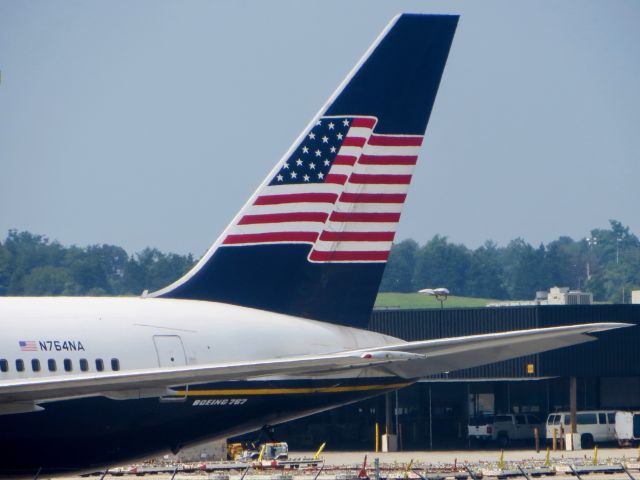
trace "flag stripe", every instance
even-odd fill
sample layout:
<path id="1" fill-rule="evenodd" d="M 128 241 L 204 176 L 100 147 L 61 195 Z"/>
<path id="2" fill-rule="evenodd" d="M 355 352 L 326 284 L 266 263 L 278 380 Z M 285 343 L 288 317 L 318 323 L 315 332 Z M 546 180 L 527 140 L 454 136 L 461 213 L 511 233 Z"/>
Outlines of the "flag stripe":
<path id="1" fill-rule="evenodd" d="M 260 243 L 285 242 L 315 242 L 318 237 L 318 232 L 313 232 L 287 231 L 289 232 L 276 232 L 249 234 L 236 234 L 228 235 L 224 241 L 224 244 L 237 244 Z"/>
<path id="2" fill-rule="evenodd" d="M 296 194 L 266 195 L 258 197 L 254 203 L 254 205 L 272 205 L 296 203 L 303 203 L 307 202 L 312 203 L 334 203 L 338 197 L 338 194 L 328 193 L 300 193 Z"/>
<path id="3" fill-rule="evenodd" d="M 333 211 L 330 216 L 330 221 L 341 222 L 398 222 L 400 217 L 400 213 L 357 213 L 339 212 Z"/>
<path id="4" fill-rule="evenodd" d="M 414 146 L 418 147 L 422 145 L 423 137 L 415 136 L 401 136 L 379 135 L 373 134 L 369 139 L 369 144 L 379 146 Z"/>
<path id="5" fill-rule="evenodd" d="M 333 165 L 347 165 L 352 166 L 356 163 L 357 159 L 357 157 L 352 155 L 337 155 L 333 163 Z"/>
<path id="6" fill-rule="evenodd" d="M 347 175 L 337 174 L 328 174 L 325 179 L 325 183 L 331 183 L 335 184 L 344 185 L 347 181 L 348 177 Z"/>
<path id="7" fill-rule="evenodd" d="M 403 204 L 406 198 L 406 194 L 397 194 L 375 193 L 354 193 L 342 192 L 339 198 L 339 202 L 350 203 L 398 203 Z"/>
<path id="8" fill-rule="evenodd" d="M 348 242 L 365 241 L 369 242 L 374 241 L 393 241 L 394 236 L 394 232 L 337 232 L 323 231 L 318 240 L 325 241 L 330 241 L 337 242 L 344 241 Z"/>
<path id="9" fill-rule="evenodd" d="M 345 137 L 345 138 L 342 145 L 346 146 L 350 146 L 363 147 L 367 141 L 366 138 L 358 137 Z"/>
<path id="10" fill-rule="evenodd" d="M 299 221 L 302 222 L 325 222 L 328 216 L 326 213 L 318 212 L 302 212 L 300 213 L 285 213 L 275 214 L 253 215 L 246 215 L 239 221 L 239 225 L 272 223 L 293 222 Z"/>
<path id="11" fill-rule="evenodd" d="M 360 156 L 358 163 L 365 165 L 415 165 L 417 161 L 417 155 L 374 155 L 364 154 Z"/>
<path id="12" fill-rule="evenodd" d="M 396 175 L 374 174 L 365 174 L 353 173 L 349 179 L 349 183 L 360 184 L 406 184 L 406 185 L 410 184 L 411 179 L 411 175 Z"/>
<path id="13" fill-rule="evenodd" d="M 351 126 L 354 127 L 363 127 L 367 128 L 372 129 L 376 123 L 377 120 L 373 118 L 354 118 L 352 121 Z"/>
<path id="14" fill-rule="evenodd" d="M 311 252 L 309 259 L 313 261 L 322 261 L 326 262 L 331 261 L 386 261 L 390 252 L 386 251 L 369 251 L 347 252 L 327 252 L 315 250 Z"/>

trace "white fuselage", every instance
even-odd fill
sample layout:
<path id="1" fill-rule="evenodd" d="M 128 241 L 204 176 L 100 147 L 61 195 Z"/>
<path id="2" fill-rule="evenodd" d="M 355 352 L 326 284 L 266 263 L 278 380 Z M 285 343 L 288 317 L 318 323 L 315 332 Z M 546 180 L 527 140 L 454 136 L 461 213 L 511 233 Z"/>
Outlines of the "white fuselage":
<path id="1" fill-rule="evenodd" d="M 27 378 L 80 374 L 80 359 L 86 359 L 89 373 L 96 374 L 96 359 L 102 360 L 105 372 L 112 371 L 111 360 L 117 359 L 120 371 L 143 369 L 172 365 L 193 365 L 265 359 L 299 355 L 327 353 L 398 343 L 398 339 L 377 333 L 233 305 L 201 301 L 146 298 L 52 297 L 33 298 L 9 297 L 0 299 L 0 359 L 7 360 L 8 370 L 0 374 L 5 379 Z M 161 345 L 157 337 L 182 344 L 184 352 L 169 358 L 162 358 Z M 41 370 L 33 372 L 32 359 L 39 359 Z M 24 371 L 16 371 L 16 359 L 24 361 Z M 50 371 L 48 361 L 56 360 L 56 371 Z M 65 371 L 64 360 L 71 360 L 71 371 Z M 354 376 L 356 371 L 345 375 Z"/>

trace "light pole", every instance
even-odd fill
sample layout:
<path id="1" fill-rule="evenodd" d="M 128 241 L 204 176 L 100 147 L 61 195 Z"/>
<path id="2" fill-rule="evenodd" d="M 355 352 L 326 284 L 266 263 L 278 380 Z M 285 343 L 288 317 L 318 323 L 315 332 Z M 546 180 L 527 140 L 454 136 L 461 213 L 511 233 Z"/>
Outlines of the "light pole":
<path id="1" fill-rule="evenodd" d="M 587 264 L 587 280 L 591 280 L 591 269 L 590 265 L 592 256 L 592 252 L 593 246 L 597 245 L 597 237 L 593 236 L 590 237 L 586 239 L 589 246 L 589 252 Z"/>
<path id="2" fill-rule="evenodd" d="M 442 287 L 437 288 L 433 289 L 428 288 L 420 290 L 418 293 L 425 294 L 431 296 L 435 296 L 437 301 L 439 301 L 441 305 L 441 309 L 445 308 L 443 307 L 444 303 L 447 299 L 450 294 L 449 289 Z"/>
<path id="3" fill-rule="evenodd" d="M 622 238 L 618 237 L 616 239 L 616 265 L 620 264 L 619 263 L 619 245 L 622 240 Z"/>

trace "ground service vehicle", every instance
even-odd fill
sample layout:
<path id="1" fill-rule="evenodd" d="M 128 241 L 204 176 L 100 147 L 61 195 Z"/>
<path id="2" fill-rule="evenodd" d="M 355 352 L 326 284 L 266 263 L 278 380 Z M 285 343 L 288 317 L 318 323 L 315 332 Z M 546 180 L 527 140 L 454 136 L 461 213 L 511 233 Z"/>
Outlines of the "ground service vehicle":
<path id="1" fill-rule="evenodd" d="M 617 411 L 615 415 L 615 435 L 618 442 L 619 446 L 632 446 L 638 444 L 640 440 L 640 412 Z"/>
<path id="2" fill-rule="evenodd" d="M 615 433 L 615 411 L 607 410 L 597 410 L 592 411 L 579 411 L 576 415 L 576 433 L 580 434 L 581 444 L 582 448 L 589 448 L 598 443 L 612 442 L 616 440 Z M 552 441 L 554 434 L 554 429 L 556 438 L 559 438 L 570 431 L 570 412 L 558 412 L 549 415 L 546 424 L 546 437 L 548 442 Z"/>
<path id="3" fill-rule="evenodd" d="M 535 435 L 533 429 L 538 428 L 539 434 L 542 434 L 542 426 L 540 420 L 535 416 L 528 414 L 500 414 L 493 416 L 484 416 L 472 418 L 468 427 L 468 435 L 470 439 L 482 442 L 496 441 L 502 447 L 509 445 L 511 441 L 529 440 L 533 440 Z"/>

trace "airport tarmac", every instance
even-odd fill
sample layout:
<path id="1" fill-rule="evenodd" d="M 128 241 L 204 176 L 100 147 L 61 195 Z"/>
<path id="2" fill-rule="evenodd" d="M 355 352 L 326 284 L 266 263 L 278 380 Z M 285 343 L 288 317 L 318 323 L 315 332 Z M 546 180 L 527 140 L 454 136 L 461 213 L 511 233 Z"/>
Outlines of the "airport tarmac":
<path id="1" fill-rule="evenodd" d="M 351 480 L 356 478 L 367 456 L 367 475 L 373 479 L 375 475 L 374 466 L 375 458 L 379 459 L 382 478 L 404 479 L 407 467 L 411 461 L 413 472 L 408 472 L 408 479 L 420 480 L 420 474 L 433 478 L 433 472 L 444 472 L 441 478 L 453 478 L 453 469 L 462 474 L 466 473 L 464 467 L 468 466 L 475 475 L 486 479 L 509 478 L 526 478 L 523 476 L 514 476 L 519 466 L 529 473 L 541 472 L 542 479 L 550 473 L 544 466 L 547 454 L 546 450 L 506 450 L 503 455 L 500 450 L 488 450 L 440 451 L 413 451 L 382 453 L 360 451 L 338 452 L 324 452 L 322 457 L 326 466 L 317 480 Z M 565 451 L 549 452 L 549 462 L 552 470 L 557 469 L 554 479 L 575 478 L 570 471 L 571 466 L 586 469 L 594 468 L 603 470 L 589 473 L 578 469 L 579 476 L 584 480 L 623 480 L 640 479 L 640 450 L 631 448 L 604 448 L 597 451 L 597 456 L 594 463 L 595 450 Z M 317 470 L 289 470 L 253 469 L 247 472 L 243 480 L 315 480 Z M 241 480 L 243 472 L 233 471 L 227 473 L 198 471 L 189 473 L 177 471 L 175 480 L 190 479 Z M 290 452 L 290 459 L 312 457 L 314 452 Z M 168 480 L 172 478 L 172 474 L 154 474 L 152 478 L 159 480 Z M 620 463 L 628 466 L 629 472 L 619 471 Z M 617 468 L 618 471 L 605 471 L 608 466 Z M 137 478 L 132 474 L 125 474 L 122 478 Z M 84 477 L 77 476 L 65 478 L 76 480 Z M 108 474 L 105 478 L 116 478 Z"/>

